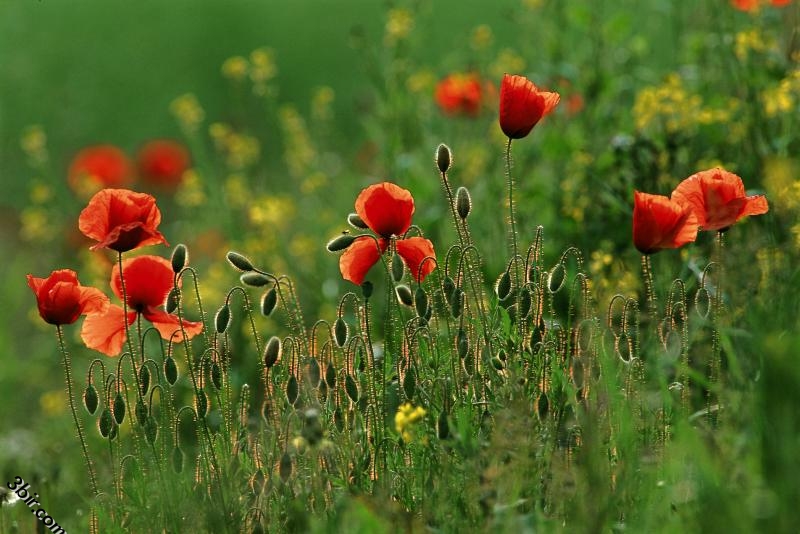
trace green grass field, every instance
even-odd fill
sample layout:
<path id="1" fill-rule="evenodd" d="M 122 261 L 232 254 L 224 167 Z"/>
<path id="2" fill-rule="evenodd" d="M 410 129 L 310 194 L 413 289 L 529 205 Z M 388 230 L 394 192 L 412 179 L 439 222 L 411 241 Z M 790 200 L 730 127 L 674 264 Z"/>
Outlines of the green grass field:
<path id="1" fill-rule="evenodd" d="M 623 532 L 793 532 L 798 520 L 800 456 L 799 273 L 800 216 L 800 3 L 760 1 L 751 9 L 728 2 L 503 0 L 492 4 L 412 1 L 52 2 L 0 2 L 0 259 L 0 358 L 0 532 L 281 532 Z M 85 227 L 89 201 L 102 188 L 125 188 L 151 195 L 161 219 L 157 229 L 169 244 L 90 246 L 103 239 Z M 25 275 L 44 278 L 57 269 L 76 270 L 81 284 L 106 294 L 84 319 L 45 322 Z M 667 196 L 690 175 L 719 167 L 742 178 L 744 190 L 731 199 L 705 189 L 702 208 L 664 197 L 658 206 L 682 216 L 670 220 L 634 202 L 634 191 Z M 502 84 L 504 73 L 523 75 L 561 99 L 528 133 L 509 141 L 508 132 L 531 108 L 498 114 L 516 104 Z M 158 138 L 175 141 L 145 163 L 144 146 Z M 39 504 L 12 502 L 23 479 Z M 125 287 L 109 284 L 122 260 Z M 743 213 L 762 194 L 769 208 Z M 134 319 L 126 329 L 122 302 Z M 123 224 L 113 213 L 103 225 Z M 691 240 L 675 235 L 691 226 Z"/>

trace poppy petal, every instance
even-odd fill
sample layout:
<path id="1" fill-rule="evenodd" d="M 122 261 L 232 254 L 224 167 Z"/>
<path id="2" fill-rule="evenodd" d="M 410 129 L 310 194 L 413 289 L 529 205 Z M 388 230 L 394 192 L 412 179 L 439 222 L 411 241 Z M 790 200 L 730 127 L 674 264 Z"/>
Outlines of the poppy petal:
<path id="1" fill-rule="evenodd" d="M 153 196 L 122 189 L 103 189 L 94 195 L 79 216 L 79 229 L 84 235 L 98 242 L 93 249 L 106 247 L 119 252 L 123 252 L 143 246 L 161 243 L 167 244 L 165 238 L 157 229 L 162 217 Z"/>
<path id="2" fill-rule="evenodd" d="M 185 320 L 181 320 L 177 315 L 169 314 L 162 310 L 150 309 L 143 314 L 145 318 L 153 324 L 163 339 L 177 343 L 184 341 L 183 332 L 185 332 L 188 339 L 190 339 L 202 332 L 203 326 L 203 322 L 196 322 Z M 180 329 L 182 324 L 183 330 Z"/>
<path id="3" fill-rule="evenodd" d="M 124 315 L 122 307 L 115 305 L 110 305 L 104 313 L 88 315 L 83 323 L 81 331 L 81 338 L 86 346 L 109 356 L 117 356 L 121 351 L 126 338 Z M 128 325 L 132 324 L 136 318 L 136 312 L 128 312 Z"/>
<path id="4" fill-rule="evenodd" d="M 415 207 L 413 198 L 408 190 L 389 182 L 384 182 L 369 186 L 360 193 L 356 200 L 355 206 L 356 212 L 367 225 L 371 229 L 378 235 L 384 238 L 403 235 L 410 226 Z"/>
<path id="5" fill-rule="evenodd" d="M 664 249 L 677 248 L 695 240 L 698 229 L 697 218 L 689 205 L 683 204 L 661 195 L 654 195 L 635 191 L 634 198 L 633 225 L 633 238 L 635 247 L 643 254 L 651 254 Z"/>
<path id="6" fill-rule="evenodd" d="M 143 255 L 123 261 L 122 269 L 124 274 L 125 290 L 127 297 L 127 302 L 131 309 L 142 311 L 148 308 L 157 307 L 163 304 L 169 292 L 173 287 L 174 277 L 170 261 L 161 257 L 150 255 Z M 119 274 L 119 264 L 112 267 L 111 289 L 122 300 L 122 281 Z"/>
<path id="7" fill-rule="evenodd" d="M 405 262 L 415 280 L 421 282 L 436 268 L 435 254 L 432 242 L 427 239 L 420 237 L 412 237 L 396 241 L 397 251 Z M 433 260 L 429 259 L 425 262 L 426 258 L 433 258 Z"/>
<path id="8" fill-rule="evenodd" d="M 361 285 L 367 273 L 374 264 L 378 262 L 382 253 L 388 245 L 385 240 L 379 240 L 377 246 L 375 241 L 372 237 L 364 236 L 358 238 L 342 253 L 339 263 L 340 271 L 343 278 L 357 285 Z"/>

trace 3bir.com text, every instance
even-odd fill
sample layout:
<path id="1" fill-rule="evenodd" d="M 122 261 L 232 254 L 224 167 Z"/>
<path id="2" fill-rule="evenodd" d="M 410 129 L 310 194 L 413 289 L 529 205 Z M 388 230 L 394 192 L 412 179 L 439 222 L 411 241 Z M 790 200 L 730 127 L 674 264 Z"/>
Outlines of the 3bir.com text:
<path id="1" fill-rule="evenodd" d="M 8 483 L 7 486 L 21 501 L 29 507 L 36 518 L 40 521 L 52 532 L 58 534 L 67 534 L 64 528 L 57 524 L 55 520 L 42 508 L 33 508 L 40 504 L 37 499 L 39 498 L 38 493 L 34 493 L 30 487 L 30 484 L 26 483 L 20 476 L 16 476 L 13 483 Z"/>

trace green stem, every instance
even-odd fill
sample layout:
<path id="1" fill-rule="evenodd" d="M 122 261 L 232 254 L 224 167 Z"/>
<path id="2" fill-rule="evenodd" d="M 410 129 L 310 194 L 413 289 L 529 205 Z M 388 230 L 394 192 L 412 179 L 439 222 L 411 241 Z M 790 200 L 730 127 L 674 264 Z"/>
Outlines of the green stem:
<path id="1" fill-rule="evenodd" d="M 513 194 L 512 160 L 511 153 L 512 139 L 509 137 L 506 147 L 505 155 L 506 169 L 506 174 L 508 189 L 508 194 L 510 234 L 512 261 L 515 266 L 514 273 L 514 288 L 519 287 L 519 276 L 517 258 L 517 246 L 516 227 Z"/>

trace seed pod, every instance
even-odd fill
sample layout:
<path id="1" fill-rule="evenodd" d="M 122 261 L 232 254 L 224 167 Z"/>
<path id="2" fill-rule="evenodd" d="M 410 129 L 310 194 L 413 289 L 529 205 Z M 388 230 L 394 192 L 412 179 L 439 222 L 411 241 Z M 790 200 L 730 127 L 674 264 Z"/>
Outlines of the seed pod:
<path id="1" fill-rule="evenodd" d="M 220 307 L 215 316 L 215 329 L 218 334 L 224 334 L 227 330 L 230 323 L 231 317 L 230 306 L 226 303 Z"/>
<path id="2" fill-rule="evenodd" d="M 462 360 L 466 357 L 469 351 L 469 342 L 468 337 L 464 329 L 460 328 L 458 331 L 456 341 L 458 355 Z"/>
<path id="3" fill-rule="evenodd" d="M 154 417 L 148 417 L 144 425 L 144 431 L 145 437 L 149 444 L 152 445 L 154 444 L 157 438 L 158 432 L 158 425 Z"/>
<path id="4" fill-rule="evenodd" d="M 410 289 L 407 285 L 403 284 L 398 284 L 395 288 L 396 297 L 400 303 L 404 305 L 409 307 L 413 305 L 413 297 L 412 293 Z"/>
<path id="5" fill-rule="evenodd" d="M 458 188 L 456 195 L 456 210 L 459 216 L 462 220 L 466 220 L 471 210 L 471 198 L 469 192 L 465 187 L 462 186 Z"/>
<path id="6" fill-rule="evenodd" d="M 117 424 L 121 424 L 124 419 L 126 406 L 125 401 L 121 393 L 122 392 L 118 392 L 113 402 L 113 413 L 114 419 Z"/>
<path id="7" fill-rule="evenodd" d="M 164 375 L 166 380 L 170 385 L 174 385 L 178 378 L 178 371 L 176 363 L 172 356 L 168 356 L 164 362 Z"/>
<path id="8" fill-rule="evenodd" d="M 414 301 L 416 311 L 418 316 L 423 318 L 427 315 L 428 309 L 428 297 L 426 291 L 420 286 L 418 286 L 415 292 Z"/>
<path id="9" fill-rule="evenodd" d="M 509 270 L 505 270 L 500 276 L 496 282 L 495 286 L 495 290 L 496 294 L 500 300 L 504 300 L 510 294 L 511 288 L 511 276 Z"/>
<path id="10" fill-rule="evenodd" d="M 179 291 L 173 287 L 168 293 L 165 302 L 165 311 L 169 314 L 174 313 L 177 309 L 180 301 L 179 296 Z"/>
<path id="11" fill-rule="evenodd" d="M 294 375 L 290 375 L 286 385 L 286 396 L 289 404 L 294 405 L 297 401 L 299 394 L 299 386 L 296 378 Z"/>
<path id="12" fill-rule="evenodd" d="M 405 270 L 405 266 L 403 261 L 399 254 L 395 254 L 392 256 L 391 271 L 392 277 L 395 282 L 399 282 L 402 280 Z"/>
<path id="13" fill-rule="evenodd" d="M 446 173 L 452 165 L 452 153 L 450 149 L 446 144 L 443 143 L 438 145 L 435 155 L 435 161 L 440 173 Z"/>
<path id="14" fill-rule="evenodd" d="M 110 409 L 106 407 L 102 412 L 98 420 L 98 429 L 100 433 L 103 438 L 107 438 L 109 436 L 114 423 L 113 417 Z"/>
<path id="15" fill-rule="evenodd" d="M 345 377 L 345 390 L 348 396 L 353 403 L 358 403 L 359 397 L 359 393 L 358 386 L 355 380 L 352 375 L 348 374 Z"/>
<path id="16" fill-rule="evenodd" d="M 403 390 L 407 399 L 413 399 L 414 395 L 416 391 L 416 374 L 413 369 L 409 369 L 406 373 L 403 382 Z"/>
<path id="17" fill-rule="evenodd" d="M 464 302 L 464 291 L 460 288 L 456 287 L 453 293 L 451 303 L 451 313 L 455 319 L 461 315 Z"/>
<path id="18" fill-rule="evenodd" d="M 177 244 L 172 253 L 171 260 L 171 264 L 173 272 L 177 274 L 181 272 L 188 262 L 188 250 L 185 244 Z"/>
<path id="19" fill-rule="evenodd" d="M 173 469 L 176 473 L 181 473 L 183 469 L 184 459 L 184 454 L 180 448 L 177 446 L 173 448 L 171 456 L 171 461 Z"/>
<path id="20" fill-rule="evenodd" d="M 338 347 L 343 347 L 347 341 L 348 337 L 348 325 L 342 317 L 338 317 L 334 324 L 334 339 Z"/>
<path id="21" fill-rule="evenodd" d="M 454 281 L 451 277 L 448 276 L 443 279 L 443 289 L 445 298 L 448 304 L 451 305 L 454 292 L 456 288 Z"/>
<path id="22" fill-rule="evenodd" d="M 83 402 L 85 407 L 89 414 L 94 415 L 98 407 L 98 393 L 93 384 L 89 383 L 83 394 Z"/>
<path id="23" fill-rule="evenodd" d="M 113 423 L 113 419 L 112 422 L 108 437 L 109 440 L 113 440 L 117 437 L 118 433 L 119 425 L 114 422 Z"/>
<path id="24" fill-rule="evenodd" d="M 344 250 L 348 248 L 356 240 L 356 236 L 349 234 L 342 234 L 330 240 L 326 245 L 326 249 L 330 252 L 336 252 Z"/>
<path id="25" fill-rule="evenodd" d="M 208 411 L 208 400 L 206 394 L 204 390 L 201 389 L 196 392 L 195 401 L 195 407 L 197 414 L 198 418 L 203 418 L 207 415 Z"/>
<path id="26" fill-rule="evenodd" d="M 148 416 L 148 411 L 144 401 L 142 398 L 138 398 L 136 404 L 135 409 L 135 413 L 137 421 L 139 425 L 144 425 L 145 422 Z"/>
<path id="27" fill-rule="evenodd" d="M 277 286 L 273 286 L 273 287 L 267 290 L 262 297 L 260 304 L 260 310 L 263 316 L 267 316 L 271 315 L 275 308 L 277 303 Z"/>
<path id="28" fill-rule="evenodd" d="M 347 222 L 352 226 L 357 229 L 368 229 L 368 226 L 361 218 L 357 213 L 350 213 L 347 218 Z"/>
<path id="29" fill-rule="evenodd" d="M 276 336 L 272 336 L 267 343 L 264 352 L 264 366 L 268 369 L 272 367 L 276 363 L 280 356 L 282 351 L 282 346 L 280 338 Z"/>
<path id="30" fill-rule="evenodd" d="M 279 475 L 282 481 L 286 483 L 291 475 L 292 471 L 292 463 L 291 458 L 288 452 L 284 452 L 280 459 L 279 466 Z"/>
<path id="31" fill-rule="evenodd" d="M 437 435 L 440 440 L 446 440 L 449 436 L 449 424 L 446 411 L 442 410 L 439 415 L 437 419 Z"/>
<path id="32" fill-rule="evenodd" d="M 216 361 L 211 363 L 210 372 L 211 381 L 214 387 L 218 390 L 222 389 L 222 373 L 220 365 Z"/>
<path id="33" fill-rule="evenodd" d="M 321 379 L 321 370 L 317 359 L 312 357 L 309 361 L 307 368 L 307 377 L 310 384 L 315 388 L 319 386 Z"/>
<path id="34" fill-rule="evenodd" d="M 247 285 L 253 287 L 262 287 L 267 285 L 272 282 L 272 279 L 268 276 L 262 273 L 256 272 L 246 272 L 240 275 L 240 280 L 242 284 Z"/>
<path id="35" fill-rule="evenodd" d="M 325 382 L 331 389 L 335 388 L 336 382 L 336 374 L 337 376 L 336 370 L 332 362 L 328 362 L 325 373 Z"/>
<path id="36" fill-rule="evenodd" d="M 235 268 L 239 270 L 244 272 L 251 271 L 255 270 L 255 269 L 251 261 L 245 256 L 237 252 L 229 251 L 226 256 L 229 263 Z"/>
<path id="37" fill-rule="evenodd" d="M 141 396 L 144 396 L 148 392 L 150 383 L 150 372 L 147 365 L 143 365 L 139 371 L 139 384 Z"/>
<path id="38" fill-rule="evenodd" d="M 374 288 L 373 284 L 369 281 L 366 281 L 361 284 L 362 293 L 363 299 L 367 300 L 371 297 Z"/>

